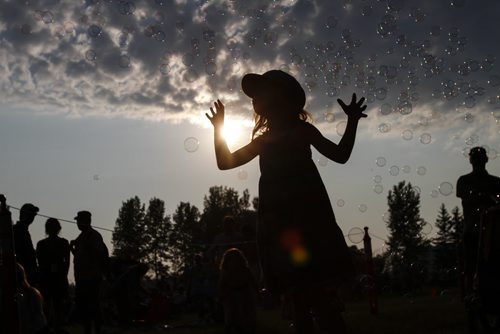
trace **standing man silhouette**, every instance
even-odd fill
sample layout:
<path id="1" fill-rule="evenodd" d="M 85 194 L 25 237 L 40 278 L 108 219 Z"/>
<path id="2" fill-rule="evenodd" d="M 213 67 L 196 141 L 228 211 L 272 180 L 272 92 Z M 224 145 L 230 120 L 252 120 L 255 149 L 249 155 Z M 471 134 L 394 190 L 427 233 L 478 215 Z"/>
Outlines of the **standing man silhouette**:
<path id="1" fill-rule="evenodd" d="M 495 196 L 500 195 L 500 178 L 489 174 L 485 168 L 488 161 L 486 150 L 482 147 L 473 147 L 469 153 L 469 160 L 472 166 L 472 172 L 460 177 L 457 182 L 457 197 L 461 198 L 462 202 L 464 218 L 464 226 L 462 242 L 462 247 L 464 266 L 465 296 L 470 295 L 473 289 L 473 281 L 477 263 L 479 236 L 480 220 L 482 212 L 495 204 Z"/>
<path id="2" fill-rule="evenodd" d="M 99 296 L 102 279 L 108 268 L 109 260 L 108 250 L 101 235 L 91 227 L 91 213 L 87 211 L 80 211 L 75 218 L 78 227 L 81 232 L 77 239 L 70 242 L 70 248 L 74 257 L 74 267 L 76 303 L 77 311 L 82 321 L 85 334 L 90 334 L 93 322 L 96 334 L 100 334 L 101 324 L 101 318 L 99 302 Z"/>
<path id="3" fill-rule="evenodd" d="M 22 265 L 26 273 L 27 279 L 30 285 L 37 287 L 38 285 L 38 270 L 36 258 L 36 253 L 33 244 L 31 236 L 29 232 L 29 227 L 33 222 L 39 210 L 39 208 L 30 203 L 26 203 L 20 208 L 19 221 L 14 225 L 13 230 L 15 251 L 17 262 Z"/>

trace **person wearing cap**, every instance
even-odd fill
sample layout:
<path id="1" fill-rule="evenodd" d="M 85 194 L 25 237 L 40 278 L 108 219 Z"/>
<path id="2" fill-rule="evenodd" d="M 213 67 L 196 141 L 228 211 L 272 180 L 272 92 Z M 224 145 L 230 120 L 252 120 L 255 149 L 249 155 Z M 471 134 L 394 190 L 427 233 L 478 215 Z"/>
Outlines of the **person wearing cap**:
<path id="1" fill-rule="evenodd" d="M 37 261 L 36 259 L 36 255 L 31 236 L 29 231 L 29 227 L 33 222 L 40 209 L 31 203 L 26 203 L 20 208 L 19 221 L 14 225 L 13 230 L 15 251 L 17 262 L 22 265 L 26 273 L 27 279 L 30 285 L 37 287 L 39 282 Z"/>
<path id="2" fill-rule="evenodd" d="M 489 174 L 486 169 L 488 158 L 486 150 L 482 147 L 474 147 L 469 152 L 469 161 L 472 166 L 472 172 L 459 177 L 456 187 L 456 193 L 457 197 L 461 198 L 464 218 L 464 228 L 462 236 L 462 248 L 464 265 L 465 295 L 472 293 L 473 284 L 473 280 L 476 268 L 479 239 L 479 228 L 481 213 L 488 208 L 495 205 L 495 197 L 500 195 L 500 178 Z"/>
<path id="3" fill-rule="evenodd" d="M 223 103 L 218 99 L 206 115 L 214 127 L 215 154 L 218 168 L 224 170 L 238 167 L 259 156 L 260 172 L 257 242 L 262 270 L 267 291 L 274 295 L 286 294 L 293 301 L 295 333 L 314 333 L 313 318 L 323 331 L 329 333 L 344 333 L 345 327 L 341 315 L 341 308 L 333 304 L 335 287 L 353 277 L 354 269 L 343 234 L 336 221 L 328 194 L 312 157 L 311 145 L 329 159 L 342 164 L 347 162 L 352 152 L 359 120 L 367 115 L 362 112 L 366 109 L 363 97 L 358 101 L 354 93 L 350 104 L 346 105 L 342 100 L 338 100 L 348 119 L 345 133 L 337 145 L 323 136 L 319 130 L 308 121 L 309 115 L 304 109 L 306 101 L 305 91 L 294 77 L 280 70 L 271 70 L 261 75 L 252 73 L 245 75 L 242 80 L 242 91 L 252 99 L 255 121 L 251 143 L 231 153 L 222 133 L 225 111 Z"/>
<path id="4" fill-rule="evenodd" d="M 81 231 L 80 235 L 70 243 L 70 249 L 73 254 L 74 260 L 75 297 L 77 312 L 81 319 L 84 329 L 84 334 L 90 334 L 92 331 L 92 324 L 94 325 L 95 333 L 100 333 L 101 323 L 101 318 L 99 296 L 102 279 L 108 270 L 109 262 L 109 254 L 106 246 L 100 233 L 91 227 L 91 213 L 87 211 L 79 211 L 74 219 L 76 220 L 78 229 Z"/>

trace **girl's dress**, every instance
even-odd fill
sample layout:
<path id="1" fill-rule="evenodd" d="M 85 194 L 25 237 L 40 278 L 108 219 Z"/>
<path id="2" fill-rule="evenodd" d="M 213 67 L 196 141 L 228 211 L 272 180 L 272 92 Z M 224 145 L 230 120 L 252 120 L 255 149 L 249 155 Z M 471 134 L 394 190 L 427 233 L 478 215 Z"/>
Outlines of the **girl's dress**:
<path id="1" fill-rule="evenodd" d="M 337 223 L 327 192 L 312 158 L 310 144 L 307 139 L 312 125 L 306 122 L 300 121 L 277 138 L 268 132 L 255 139 L 262 141 L 260 153 L 260 168 L 258 222 L 257 240 L 263 273 L 267 288 L 270 292 L 279 293 L 287 292 L 291 289 L 320 284 L 338 284 L 343 280 L 352 276 L 354 270 L 345 239 Z"/>

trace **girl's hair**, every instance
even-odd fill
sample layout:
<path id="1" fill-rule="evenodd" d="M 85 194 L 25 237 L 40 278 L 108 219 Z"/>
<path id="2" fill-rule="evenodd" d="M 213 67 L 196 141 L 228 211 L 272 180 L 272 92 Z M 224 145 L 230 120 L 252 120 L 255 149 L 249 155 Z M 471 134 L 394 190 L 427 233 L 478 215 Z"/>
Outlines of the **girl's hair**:
<path id="1" fill-rule="evenodd" d="M 45 228 L 46 234 L 50 236 L 53 235 L 58 235 L 61 230 L 61 226 L 59 221 L 55 218 L 48 218 L 45 224 Z"/>
<path id="2" fill-rule="evenodd" d="M 269 129 L 269 125 L 268 118 L 262 115 L 255 113 L 254 116 L 255 123 L 254 127 L 252 131 L 252 139 L 255 139 L 255 137 L 264 133 L 268 131 Z M 297 114 L 297 118 L 302 121 L 312 121 L 312 117 L 310 113 L 303 109 Z"/>
<path id="3" fill-rule="evenodd" d="M 242 269 L 248 267 L 248 262 L 245 256 L 242 251 L 237 248 L 230 248 L 224 252 L 220 265 L 220 271 L 230 271 Z"/>

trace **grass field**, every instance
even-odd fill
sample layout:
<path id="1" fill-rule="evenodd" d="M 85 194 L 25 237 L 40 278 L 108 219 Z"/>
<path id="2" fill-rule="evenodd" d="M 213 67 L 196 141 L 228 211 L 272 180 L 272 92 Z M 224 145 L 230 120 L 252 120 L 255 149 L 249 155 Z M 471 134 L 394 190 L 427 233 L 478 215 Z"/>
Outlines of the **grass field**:
<path id="1" fill-rule="evenodd" d="M 347 302 L 344 317 L 350 334 L 370 334 L 374 333 L 393 334 L 465 334 L 465 323 L 466 325 L 464 306 L 454 294 L 446 294 L 437 296 L 399 297 L 385 297 L 379 299 L 379 316 L 369 315 L 368 301 Z M 192 326 L 193 317 L 187 316 L 174 322 L 168 327 L 119 329 L 115 328 L 105 328 L 103 334 L 116 334 L 120 333 L 133 334 L 150 334 L 157 333 L 180 334 L 225 334 L 222 326 L 208 326 L 200 327 Z M 258 333 L 292 334 L 293 332 L 286 320 L 282 319 L 278 310 L 260 310 L 258 316 Z M 80 328 L 68 328 L 71 334 L 81 333 Z"/>

